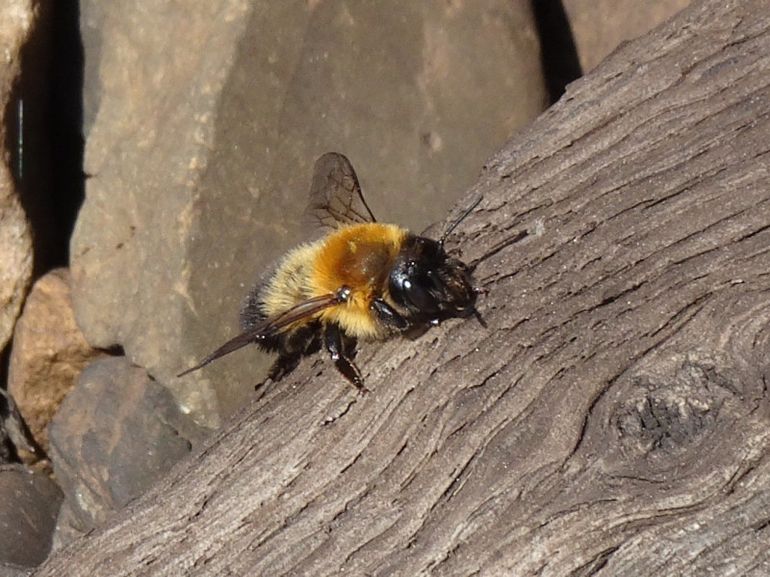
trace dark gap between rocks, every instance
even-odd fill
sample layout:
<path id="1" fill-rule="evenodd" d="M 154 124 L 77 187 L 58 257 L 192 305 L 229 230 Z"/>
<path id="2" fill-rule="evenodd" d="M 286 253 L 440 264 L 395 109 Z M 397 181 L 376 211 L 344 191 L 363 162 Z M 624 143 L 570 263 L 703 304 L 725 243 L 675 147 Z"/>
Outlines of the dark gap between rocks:
<path id="1" fill-rule="evenodd" d="M 49 66 L 51 82 L 48 103 L 50 123 L 50 139 L 51 166 L 54 184 L 50 194 L 55 216 L 57 241 L 55 245 L 53 266 L 68 265 L 70 239 L 78 213 L 85 196 L 85 175 L 83 169 L 84 146 L 83 121 L 84 52 L 80 31 L 80 9 L 78 0 L 62 0 L 53 4 L 52 19 L 52 52 Z"/>
<path id="2" fill-rule="evenodd" d="M 84 59 L 79 26 L 79 3 L 75 0 L 64 0 L 41 8 L 41 13 L 34 31 L 21 50 L 21 74 L 6 112 L 9 120 L 6 146 L 11 152 L 11 170 L 19 192 L 19 197 L 33 231 L 34 270 L 33 281 L 55 267 L 68 266 L 70 239 L 77 215 L 84 198 L 83 148 L 83 75 Z"/>

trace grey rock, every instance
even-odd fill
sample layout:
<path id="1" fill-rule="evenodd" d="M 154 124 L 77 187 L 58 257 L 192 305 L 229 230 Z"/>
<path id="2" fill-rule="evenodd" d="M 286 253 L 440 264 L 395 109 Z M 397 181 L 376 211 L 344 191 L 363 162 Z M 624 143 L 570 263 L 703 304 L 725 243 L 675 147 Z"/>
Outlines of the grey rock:
<path id="1" fill-rule="evenodd" d="M 65 494 L 65 499 L 81 529 L 89 529 L 101 523 L 113 512 L 140 495 L 175 463 L 189 453 L 192 445 L 204 434 L 181 414 L 169 392 L 153 380 L 140 368 L 133 366 L 124 358 L 109 358 L 95 361 L 83 371 L 77 385 L 62 404 L 49 429 L 50 454 L 56 476 Z"/>
<path id="2" fill-rule="evenodd" d="M 62 498 L 61 490 L 46 475 L 28 470 L 23 465 L 5 465 L 0 468 L 0 572 L 3 564 L 31 567 L 39 564 L 44 561 L 50 551 L 55 522 Z"/>
<path id="3" fill-rule="evenodd" d="M 23 462 L 28 465 L 35 465 L 35 468 L 46 468 L 48 464 L 45 458 L 45 453 L 33 438 L 25 421 L 12 395 L 0 387 L 0 464 Z"/>
<path id="4" fill-rule="evenodd" d="M 34 568 L 20 566 L 11 564 L 0 563 L 0 577 L 25 577 L 31 574 Z"/>
<path id="5" fill-rule="evenodd" d="M 299 225 L 315 159 L 331 149 L 348 154 L 357 170 L 372 208 L 382 221 L 397 221 L 418 230 L 439 219 L 478 175 L 487 156 L 546 106 L 537 39 L 528 4 L 498 0 L 481 4 L 438 1 L 382 3 L 318 2 L 221 1 L 189 3 L 156 2 L 139 9 L 132 4 L 87 1 L 82 4 L 82 31 L 86 54 L 85 101 L 87 193 L 72 242 L 73 291 L 77 319 L 92 346 L 123 345 L 128 357 L 170 388 L 183 407 L 202 423 L 212 426 L 243 403 L 271 361 L 254 350 L 241 352 L 183 380 L 172 377 L 236 333 L 240 300 L 267 266 L 306 234 Z"/>
<path id="6" fill-rule="evenodd" d="M 10 437 L 5 424 L 4 419 L 0 419 L 0 465 L 18 461 L 17 460 Z"/>
<path id="7" fill-rule="evenodd" d="M 689 5 L 691 0 L 657 0 L 653 2 L 639 2 L 632 0 L 564 0 L 564 7 L 569 20 L 581 66 L 584 72 L 588 72 L 623 42 L 631 40 L 644 34 L 671 17 Z"/>
<path id="8" fill-rule="evenodd" d="M 78 517 L 72 506 L 68 501 L 64 501 L 61 506 L 58 515 L 52 541 L 52 551 L 56 551 L 72 541 L 86 534 L 90 527 L 82 522 Z"/>

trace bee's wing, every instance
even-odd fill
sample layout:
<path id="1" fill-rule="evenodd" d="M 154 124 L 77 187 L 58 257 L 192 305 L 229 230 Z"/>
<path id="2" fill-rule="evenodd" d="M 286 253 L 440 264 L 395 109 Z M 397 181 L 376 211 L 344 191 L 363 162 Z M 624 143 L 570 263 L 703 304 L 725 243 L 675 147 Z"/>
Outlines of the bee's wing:
<path id="1" fill-rule="evenodd" d="M 323 155 L 315 162 L 309 202 L 306 213 L 310 221 L 323 227 L 335 229 L 345 225 L 377 222 L 364 199 L 357 176 L 349 160 L 342 154 L 331 152 Z"/>
<path id="2" fill-rule="evenodd" d="M 243 332 L 227 342 L 207 356 L 197 365 L 178 374 L 177 377 L 182 377 L 203 367 L 215 360 L 247 345 L 277 334 L 283 329 L 294 323 L 316 314 L 329 307 L 339 304 L 341 298 L 335 294 L 327 294 L 309 299 L 298 304 L 282 313 L 266 319 L 258 325 Z"/>

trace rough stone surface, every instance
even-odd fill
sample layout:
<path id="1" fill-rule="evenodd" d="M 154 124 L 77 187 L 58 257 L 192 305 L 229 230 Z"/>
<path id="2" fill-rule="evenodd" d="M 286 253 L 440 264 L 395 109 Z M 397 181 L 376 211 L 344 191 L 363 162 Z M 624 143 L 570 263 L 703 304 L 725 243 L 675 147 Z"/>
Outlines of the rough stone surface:
<path id="1" fill-rule="evenodd" d="M 167 390 L 148 377 L 143 370 L 131 365 L 125 358 L 109 358 L 95 361 L 82 372 L 76 387 L 67 397 L 52 422 L 49 430 L 50 454 L 56 476 L 64 491 L 66 501 L 83 529 L 89 529 L 104 521 L 110 514 L 141 494 L 177 461 L 186 455 L 202 433 L 178 412 L 175 402 Z"/>
<path id="2" fill-rule="evenodd" d="M 50 464 L 46 458 L 45 453 L 32 436 L 26 423 L 12 395 L 0 387 L 0 464 L 22 462 L 29 465 L 33 465 L 37 468 L 46 468 Z"/>
<path id="3" fill-rule="evenodd" d="M 690 4 L 691 0 L 656 0 L 648 2 L 640 2 L 636 0 L 564 0 L 563 4 L 571 26 L 581 66 L 584 72 L 592 70 L 597 64 L 622 43 L 642 35 L 676 14 Z"/>
<path id="4" fill-rule="evenodd" d="M 0 468 L 0 565 L 4 563 L 28 567 L 40 564 L 46 557 L 51 549 L 52 537 L 58 512 L 63 496 L 57 485 L 45 475 L 32 472 L 20 465 L 5 465 Z"/>
<path id="5" fill-rule="evenodd" d="M 15 462 L 17 459 L 8 433 L 5 428 L 6 425 L 2 419 L 0 419 L 0 465 Z"/>
<path id="6" fill-rule="evenodd" d="M 26 577 L 32 573 L 33 569 L 11 564 L 0 563 L 0 577 Z"/>
<path id="7" fill-rule="evenodd" d="M 18 160 L 15 150 L 11 148 L 16 141 L 16 125 L 17 97 L 16 88 L 20 74 L 21 48 L 37 22 L 32 0 L 7 0 L 0 11 L 0 248 L 0 337 L 0 350 L 5 347 L 13 333 L 14 325 L 19 313 L 31 279 L 33 262 L 32 239 L 29 224 L 19 200 L 14 173 Z"/>
<path id="8" fill-rule="evenodd" d="M 69 272 L 65 269 L 58 269 L 50 272 L 36 281 L 28 297 L 15 330 L 9 369 L 9 389 L 35 440 L 46 452 L 48 445 L 47 426 L 65 396 L 72 388 L 77 377 L 85 366 L 94 358 L 104 354 L 90 347 L 75 322 L 70 293 Z"/>
<path id="9" fill-rule="evenodd" d="M 69 502 L 65 500 L 60 508 L 52 541 L 52 551 L 55 551 L 77 538 L 81 537 L 88 532 L 90 526 L 82 521 Z"/>
<path id="10" fill-rule="evenodd" d="M 82 5 L 82 30 L 86 54 L 85 99 L 87 195 L 71 245 L 74 301 L 78 321 L 90 343 L 98 347 L 123 346 L 128 357 L 172 390 L 185 408 L 209 426 L 241 404 L 262 378 L 269 359 L 250 349 L 181 381 L 172 376 L 235 334 L 241 299 L 265 268 L 303 235 L 298 223 L 305 204 L 314 160 L 332 149 L 348 154 L 357 169 L 376 215 L 420 229 L 444 215 L 459 193 L 476 178 L 486 157 L 547 104 L 539 63 L 539 47 L 528 4 L 498 0 L 481 4 L 438 1 L 381 3 L 222 0 L 194 3 L 155 2 L 139 9 L 133 4 L 86 1 Z"/>

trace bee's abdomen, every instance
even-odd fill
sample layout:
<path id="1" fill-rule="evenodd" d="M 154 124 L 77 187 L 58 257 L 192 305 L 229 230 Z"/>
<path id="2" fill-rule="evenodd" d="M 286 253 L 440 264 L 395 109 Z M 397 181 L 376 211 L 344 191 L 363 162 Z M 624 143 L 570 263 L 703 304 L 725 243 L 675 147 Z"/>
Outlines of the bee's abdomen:
<path id="1" fill-rule="evenodd" d="M 242 307 L 240 318 L 243 329 L 251 328 L 266 318 L 278 315 L 307 299 L 309 295 L 309 278 L 313 261 L 320 247 L 318 243 L 301 245 L 288 253 L 278 264 L 271 274 L 266 276 L 264 280 L 250 291 Z"/>
<path id="2" fill-rule="evenodd" d="M 239 317 L 241 330 L 246 331 L 254 328 L 266 318 L 263 308 L 263 304 L 259 294 L 259 285 L 250 290 L 242 304 Z"/>

